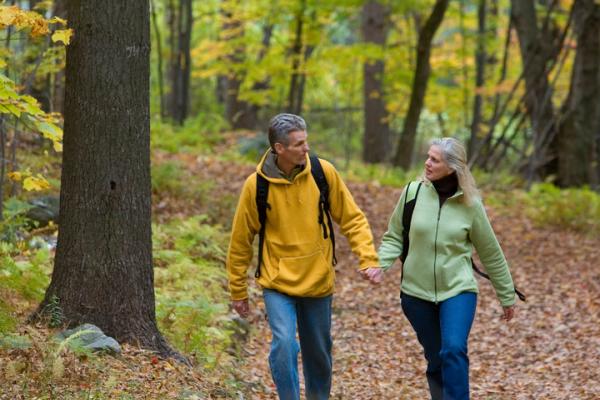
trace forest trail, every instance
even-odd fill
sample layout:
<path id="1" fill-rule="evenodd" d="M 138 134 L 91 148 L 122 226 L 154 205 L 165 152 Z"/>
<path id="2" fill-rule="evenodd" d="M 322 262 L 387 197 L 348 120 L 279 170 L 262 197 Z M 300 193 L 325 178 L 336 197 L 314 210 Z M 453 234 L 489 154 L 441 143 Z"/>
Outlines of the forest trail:
<path id="1" fill-rule="evenodd" d="M 501 310 L 488 281 L 479 280 L 480 292 L 477 312 L 469 343 L 472 395 L 473 399 L 600 399 L 600 371 L 596 367 L 600 358 L 600 272 L 596 266 L 600 257 L 600 238 L 591 238 L 567 231 L 535 227 L 520 209 L 503 214 L 488 207 L 490 218 L 509 262 L 514 279 L 528 297 L 527 303 L 518 302 L 516 318 L 508 324 L 500 320 Z M 338 233 L 336 288 L 333 319 L 334 355 L 333 399 L 427 399 L 426 382 L 424 376 L 425 363 L 415 336 L 399 306 L 400 269 L 398 265 L 385 275 L 384 282 L 376 287 L 362 280 L 356 271 L 357 259 L 350 252 L 347 241 Z M 264 306 L 257 288 L 251 301 L 253 330 L 245 347 L 245 363 L 240 372 L 244 382 L 250 385 L 253 399 L 277 399 L 267 363 L 270 334 L 264 315 Z M 378 245 L 400 193 L 399 189 L 369 184 L 348 182 L 349 187 L 359 205 L 366 213 Z M 251 166 L 235 167 L 207 158 L 194 162 L 193 173 L 198 179 L 212 178 L 222 194 L 238 194 L 245 177 L 255 169 Z"/>

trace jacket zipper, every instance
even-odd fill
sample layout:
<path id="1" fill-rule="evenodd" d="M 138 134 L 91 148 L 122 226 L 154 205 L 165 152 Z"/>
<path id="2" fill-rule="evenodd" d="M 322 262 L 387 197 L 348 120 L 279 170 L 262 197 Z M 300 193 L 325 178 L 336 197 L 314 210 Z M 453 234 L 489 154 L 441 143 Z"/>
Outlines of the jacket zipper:
<path id="1" fill-rule="evenodd" d="M 440 205 L 438 212 L 437 220 L 436 225 L 435 239 L 434 246 L 434 263 L 433 267 L 434 277 L 434 301 L 437 305 L 438 302 L 437 293 L 437 278 L 436 274 L 437 254 L 437 240 L 438 236 L 439 224 L 441 213 L 441 207 Z"/>

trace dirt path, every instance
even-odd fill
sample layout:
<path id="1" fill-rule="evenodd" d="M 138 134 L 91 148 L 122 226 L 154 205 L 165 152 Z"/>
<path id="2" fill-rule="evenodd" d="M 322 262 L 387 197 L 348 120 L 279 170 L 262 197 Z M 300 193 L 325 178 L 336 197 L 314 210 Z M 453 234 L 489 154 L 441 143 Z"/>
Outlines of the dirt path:
<path id="1" fill-rule="evenodd" d="M 535 228 L 519 210 L 508 216 L 489 210 L 492 222 L 509 261 L 514 278 L 528 296 L 528 303 L 518 303 L 516 319 L 508 325 L 500 320 L 501 311 L 489 283 L 481 281 L 478 310 L 470 338 L 472 399 L 600 399 L 600 267 L 600 239 L 594 239 L 564 231 Z M 333 321 L 334 351 L 334 378 L 332 399 L 424 399 L 428 396 L 424 375 L 425 363 L 414 334 L 399 308 L 399 290 L 400 270 L 397 266 L 385 276 L 385 282 L 376 288 L 361 280 L 356 272 L 356 259 L 350 252 L 346 240 L 339 235 L 338 259 Z M 257 288 L 253 297 L 253 331 L 246 346 L 246 362 L 241 374 L 252 389 L 252 399 L 277 399 L 267 365 L 270 335 L 264 316 L 264 307 L 260 298 L 260 292 Z M 363 184 L 348 184 L 357 202 L 366 213 L 378 244 L 386 228 L 388 219 L 400 193 L 399 189 Z M 227 192 L 238 191 L 243 180 L 223 182 Z M 202 171 L 215 167 L 211 165 L 197 165 Z M 247 167 L 241 173 L 250 173 L 253 168 Z"/>

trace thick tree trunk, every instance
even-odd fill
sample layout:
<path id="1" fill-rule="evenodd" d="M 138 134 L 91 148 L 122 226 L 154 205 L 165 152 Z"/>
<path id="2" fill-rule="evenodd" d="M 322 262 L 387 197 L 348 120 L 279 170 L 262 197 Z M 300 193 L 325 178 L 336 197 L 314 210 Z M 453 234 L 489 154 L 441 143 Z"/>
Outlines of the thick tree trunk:
<path id="1" fill-rule="evenodd" d="M 574 23 L 577 34 L 577 50 L 572 75 L 570 92 L 563 108 L 565 119 L 561 121 L 559 133 L 559 145 L 561 150 L 558 154 L 558 184 L 562 186 L 577 186 L 588 184 L 595 187 L 599 184 L 596 164 L 598 160 L 597 143 L 596 137 L 600 128 L 600 99 L 598 95 L 600 88 L 600 6 L 592 0 L 576 0 L 575 5 Z"/>
<path id="2" fill-rule="evenodd" d="M 383 88 L 384 60 L 377 60 L 373 62 L 369 61 L 364 64 L 363 69 L 364 82 L 363 86 L 364 116 L 363 149 L 363 161 L 369 163 L 378 163 L 386 161 L 390 144 L 390 133 Z M 388 10 L 378 1 L 371 0 L 364 4 L 362 12 L 362 30 L 364 41 L 381 47 L 385 46 L 388 28 L 387 19 Z"/>
<path id="3" fill-rule="evenodd" d="M 450 0 L 436 0 L 433 10 L 420 31 L 417 48 L 417 55 L 416 68 L 414 76 L 411 97 L 408 111 L 405 119 L 404 126 L 397 148 L 393 163 L 405 169 L 409 169 L 412 164 L 412 158 L 417 130 L 421 111 L 423 107 L 430 70 L 430 65 L 429 61 L 430 57 L 433 38 L 442 21 Z"/>
<path id="4" fill-rule="evenodd" d="M 171 351 L 156 326 L 151 237 L 150 144 L 149 125 L 149 69 L 150 35 L 148 2 L 144 0 L 131 0 L 124 2 L 116 0 L 89 1 L 74 0 L 67 3 L 70 22 L 76 33 L 67 49 L 64 143 L 60 206 L 60 229 L 52 279 L 40 309 L 43 313 L 48 304 L 57 302 L 68 325 L 92 323 L 120 341 L 132 342 L 167 354 Z"/>
<path id="5" fill-rule="evenodd" d="M 167 101 L 168 105 L 167 109 L 169 118 L 170 116 L 177 124 L 182 124 L 187 117 L 189 112 L 189 87 L 191 66 L 190 45 L 193 19 L 192 10 L 192 0 L 179 0 L 176 11 L 175 6 L 171 1 L 171 14 L 169 17 L 169 22 L 171 38 L 171 56 L 169 62 L 169 78 L 171 86 Z"/>
<path id="6" fill-rule="evenodd" d="M 551 97 L 552 93 L 546 71 L 546 64 L 553 55 L 545 42 L 551 42 L 551 38 L 543 37 L 546 32 L 541 33 L 538 27 L 534 0 L 511 0 L 511 14 L 518 36 L 521 54 L 524 66 L 524 76 L 526 89 L 525 106 L 530 117 L 533 134 L 533 153 L 528 173 L 528 179 L 542 179 L 557 172 L 556 167 L 556 159 L 557 155 L 555 114 L 552 105 Z"/>

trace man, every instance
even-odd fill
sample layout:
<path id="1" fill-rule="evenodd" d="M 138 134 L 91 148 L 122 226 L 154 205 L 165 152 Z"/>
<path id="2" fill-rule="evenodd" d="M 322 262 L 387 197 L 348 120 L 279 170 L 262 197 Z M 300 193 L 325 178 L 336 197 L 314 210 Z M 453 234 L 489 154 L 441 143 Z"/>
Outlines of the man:
<path id="1" fill-rule="evenodd" d="M 298 351 L 302 351 L 306 398 L 310 400 L 329 399 L 332 373 L 331 306 L 334 287 L 333 248 L 330 238 L 332 234 L 319 216 L 320 190 L 311 173 L 306 124 L 301 117 L 291 114 L 279 114 L 271 120 L 268 132 L 270 147 L 258 165 L 256 171 L 245 180 L 234 219 L 227 261 L 227 268 L 234 309 L 244 318 L 248 316 L 247 272 L 252 258 L 252 243 L 261 226 L 257 206 L 257 180 L 259 175 L 268 181 L 268 191 L 265 230 L 257 281 L 262 288 L 265 306 L 273 338 L 269 358 L 271 373 L 281 400 L 298 400 L 300 396 L 297 361 Z M 379 283 L 382 276 L 368 223 L 335 168 L 327 161 L 319 160 L 329 187 L 330 214 L 349 241 L 353 251 L 359 257 L 361 274 L 374 283 Z M 300 340 L 300 347 L 296 340 L 296 327 Z"/>

